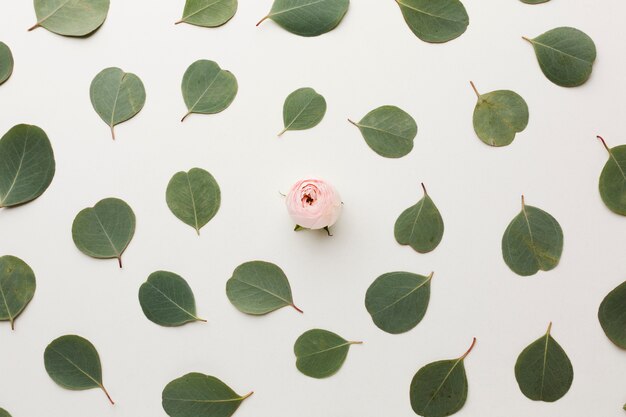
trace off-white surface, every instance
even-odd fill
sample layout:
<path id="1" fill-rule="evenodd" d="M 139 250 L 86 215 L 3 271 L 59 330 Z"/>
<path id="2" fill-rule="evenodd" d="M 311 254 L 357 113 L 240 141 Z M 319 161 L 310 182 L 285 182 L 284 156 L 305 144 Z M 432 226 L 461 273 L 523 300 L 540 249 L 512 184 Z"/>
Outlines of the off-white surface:
<path id="1" fill-rule="evenodd" d="M 465 35 L 443 46 L 423 43 L 410 32 L 393 0 L 355 0 L 337 30 L 312 40 L 292 35 L 268 20 L 256 29 L 255 24 L 270 8 L 271 0 L 242 0 L 235 18 L 219 30 L 172 24 L 181 16 L 184 1 L 113 0 L 106 23 L 94 36 L 84 39 L 63 38 L 42 29 L 26 32 L 36 19 L 31 2 L 24 0 L 0 4 L 0 39 L 11 47 L 16 61 L 13 77 L 0 88 L 0 132 L 20 123 L 37 124 L 48 133 L 55 151 L 58 172 L 44 196 L 20 208 L 0 211 L 0 253 L 19 256 L 31 265 L 37 276 L 37 293 L 11 333 L 8 323 L 0 324 L 0 405 L 17 417 L 166 416 L 160 405 L 162 388 L 171 380 L 192 371 L 216 375 L 239 393 L 256 391 L 235 414 L 239 417 L 411 417 L 408 388 L 413 374 L 427 362 L 461 356 L 475 335 L 479 343 L 465 362 L 470 386 L 468 400 L 458 417 L 620 417 L 626 397 L 626 353 L 612 346 L 597 322 L 597 309 L 604 296 L 626 278 L 626 219 L 606 210 L 597 191 L 598 176 L 608 156 L 594 136 L 602 133 L 612 146 L 625 142 L 626 57 L 622 42 L 626 37 L 624 1 L 553 0 L 546 5 L 528 6 L 517 0 L 463 0 L 472 21 Z M 559 267 L 526 279 L 513 275 L 501 258 L 500 241 L 507 224 L 519 211 L 522 192 L 528 202 L 553 214 L 564 229 L 565 247 Z M 396 270 L 434 274 L 430 306 L 422 323 L 404 335 L 393 336 L 376 329 L 364 307 L 365 290 L 379 274 Z M 80 253 L 71 241 L 71 222 L 78 211 L 110 195 L 126 200 L 137 214 L 137 229 L 120 271 L 115 260 L 94 260 Z M 599 50 L 591 80 L 581 88 L 567 89 L 553 85 L 541 74 L 530 45 L 521 36 L 535 36 L 557 26 L 575 26 L 592 36 Z M 534 403 L 520 393 L 512 371 L 520 350 L 542 335 L 551 320 L 554 336 L 568 352 L 576 374 L 569 394 L 554 404 Z M 238 312 L 225 296 L 225 283 L 236 266 L 255 258 L 278 263 L 288 275 L 301 315 L 288 308 L 257 319 Z M 79 334 L 91 340 L 100 352 L 106 386 L 117 403 L 113 408 L 100 391 L 72 392 L 59 388 L 46 376 L 42 354 L 48 342 L 63 334 Z M 471 120 L 475 99 L 468 80 L 472 79 L 482 93 L 497 89 L 514 89 L 529 102 L 530 126 L 509 146 L 498 150 L 482 144 L 473 133 Z M 346 207 L 331 239 L 323 233 L 294 233 L 281 196 L 295 180 L 308 175 L 326 178 L 340 190 Z M 209 320 L 175 329 L 158 327 L 143 316 L 137 298 L 138 288 L 150 273 L 163 268 L 184 276 L 195 292 L 199 315 Z M 219 213 L 202 231 L 201 237 L 171 214 L 164 201 L 165 188 L 173 173 L 198 166 L 209 170 L 221 184 L 223 202 Z M 116 142 L 90 105 L 88 90 L 93 76 L 110 65 L 141 76 L 147 91 L 147 102 L 141 114 L 116 128 Z M 181 125 L 185 109 L 179 85 L 186 67 L 198 59 L 212 59 L 236 75 L 240 90 L 232 106 L 219 115 L 192 115 Z M 399 160 L 384 159 L 369 149 L 347 117 L 359 119 L 373 107 L 393 103 L 412 114 L 420 127 L 413 152 Z M 366 343 L 353 347 L 339 374 L 322 381 L 305 377 L 296 370 L 292 347 L 299 334 L 317 326 Z M 420 182 L 424 181 L 444 218 L 446 229 L 442 243 L 432 254 L 420 255 L 394 242 L 393 225 L 400 212 L 421 198 Z M 329 108 L 323 122 L 312 130 L 276 136 L 282 127 L 282 103 L 290 91 L 309 85 L 325 96 Z"/>

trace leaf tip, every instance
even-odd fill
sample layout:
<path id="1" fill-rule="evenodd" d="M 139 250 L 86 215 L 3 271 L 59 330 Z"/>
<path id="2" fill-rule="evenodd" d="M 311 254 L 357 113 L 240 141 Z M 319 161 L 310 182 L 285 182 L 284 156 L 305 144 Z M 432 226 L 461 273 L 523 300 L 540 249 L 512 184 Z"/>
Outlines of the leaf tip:
<path id="1" fill-rule="evenodd" d="M 432 272 L 427 276 L 429 277 L 427 277 L 429 281 L 432 280 L 432 279 L 434 275 L 434 271 L 430 271 Z"/>
<path id="2" fill-rule="evenodd" d="M 424 194 L 424 195 L 428 195 L 427 190 L 424 183 L 422 181 L 421 186 L 423 190 Z"/>

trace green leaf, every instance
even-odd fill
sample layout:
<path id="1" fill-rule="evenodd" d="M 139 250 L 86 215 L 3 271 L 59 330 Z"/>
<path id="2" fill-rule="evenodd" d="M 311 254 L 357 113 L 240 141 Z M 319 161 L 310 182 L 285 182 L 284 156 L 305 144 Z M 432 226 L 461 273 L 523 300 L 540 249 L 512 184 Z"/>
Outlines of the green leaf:
<path id="1" fill-rule="evenodd" d="M 229 417 L 236 411 L 243 401 L 253 393 L 242 396 L 236 393 L 219 379 L 215 377 L 198 373 L 189 373 L 168 383 L 162 392 L 162 405 L 166 413 L 171 417 L 198 417 L 202 416 L 219 417 Z"/>
<path id="2" fill-rule="evenodd" d="M 545 3 L 551 0 L 520 0 L 524 3 L 529 4 L 538 4 Z"/>
<path id="3" fill-rule="evenodd" d="M 410 388 L 410 400 L 412 408 L 416 414 L 426 417 L 446 417 L 458 412 L 464 405 L 467 399 L 468 385 L 464 364 L 464 360 L 474 347 L 476 340 L 475 337 L 470 347 L 464 355 L 459 358 L 450 360 L 443 360 L 431 363 L 419 369 L 412 380 Z"/>
<path id="4" fill-rule="evenodd" d="M 599 308 L 598 317 L 601 325 L 607 337 L 617 346 L 626 350 L 626 282 L 624 282 L 609 293 L 603 300 Z"/>
<path id="5" fill-rule="evenodd" d="M 568 392 L 573 380 L 573 370 L 572 365 L 566 353 L 550 334 L 552 324 L 550 323 L 546 334 L 525 348 L 519 356 L 515 365 L 515 375 L 521 391 L 528 398 L 535 401 L 554 402 L 562 397 Z"/>
<path id="6" fill-rule="evenodd" d="M 36 281 L 34 272 L 25 262 L 14 256 L 7 255 L 0 257 L 0 321 L 9 321 L 13 330 L 15 327 L 15 321 L 31 300 L 34 295 L 36 287 Z"/>
<path id="7" fill-rule="evenodd" d="M 91 342 L 79 336 L 73 335 L 66 335 L 56 339 L 49 344 L 45 350 L 44 355 L 44 362 L 46 370 L 51 379 L 63 388 L 71 390 L 86 390 L 94 388 L 101 388 L 111 403 L 114 403 L 104 386 L 102 380 L 102 370 L 99 356 L 97 351 Z"/>
<path id="8" fill-rule="evenodd" d="M 286 99 L 284 104 L 283 111 L 284 129 L 277 135 L 280 136 L 288 130 L 303 130 L 312 128 L 321 122 L 325 114 L 327 106 L 324 97 L 311 88 L 301 88 L 291 93 Z"/>
<path id="9" fill-rule="evenodd" d="M 398 334 L 406 332 L 412 329 L 423 319 L 428 306 L 430 295 L 430 285 L 433 273 L 428 276 L 424 276 L 406 272 L 391 272 L 380 276 L 368 288 L 365 299 L 365 306 L 377 327 L 386 332 L 393 334 Z"/>
<path id="10" fill-rule="evenodd" d="M 302 313 L 300 309 L 294 305 L 290 284 L 281 268 L 274 264 L 262 261 L 251 261 L 238 266 L 233 273 L 232 277 L 226 283 L 226 294 L 233 305 L 243 313 L 255 315 L 263 315 L 286 306 L 290 306 Z"/>
<path id="11" fill-rule="evenodd" d="M 597 136 L 604 146 L 608 153 L 609 157 L 601 173 L 599 181 L 599 189 L 602 200 L 609 209 L 615 213 L 622 215 L 626 215 L 626 145 L 622 145 L 611 148 L 610 149 L 602 137 Z"/>
<path id="12" fill-rule="evenodd" d="M 186 0 L 182 18 L 174 24 L 187 23 L 198 26 L 207 27 L 218 27 L 228 22 L 235 14 L 238 6 L 238 0 Z"/>
<path id="13" fill-rule="evenodd" d="M 589 78 L 592 72 L 592 67 L 596 57 L 596 48 L 592 39 L 583 32 L 577 29 L 568 27 L 560 27 L 549 31 L 533 39 L 523 38 L 532 44 L 542 71 L 548 79 L 559 86 L 568 87 L 575 87 L 584 84 Z"/>
<path id="14" fill-rule="evenodd" d="M 110 128 L 113 139 L 115 139 L 114 126 L 127 120 L 135 116 L 144 106 L 146 95 L 142 81 L 134 74 L 130 73 L 126 73 L 120 69 L 111 67 L 103 70 L 93 79 L 90 88 L 90 96 L 92 105 L 100 117 Z"/>
<path id="15" fill-rule="evenodd" d="M 444 231 L 444 223 L 439 211 L 428 194 L 423 183 L 422 186 L 425 196 L 414 205 L 405 210 L 397 219 L 394 228 L 394 234 L 397 242 L 402 245 L 409 245 L 416 251 L 420 253 L 427 253 L 435 249 L 441 242 Z"/>
<path id="16" fill-rule="evenodd" d="M 525 276 L 535 275 L 539 270 L 548 271 L 553 269 L 558 265 L 563 249 L 563 233 L 558 221 L 548 213 L 538 208 L 526 205 L 522 195 L 522 210 L 511 222 L 504 233 L 502 241 L 502 251 L 504 259 L 509 268 L 518 275 Z"/>
<path id="17" fill-rule="evenodd" d="M 144 313 L 149 320 L 159 325 L 169 327 L 180 326 L 186 323 L 196 321 L 201 321 L 206 322 L 206 320 L 197 317 L 194 294 L 186 281 L 181 277 L 174 273 L 166 271 L 156 271 L 149 276 L 146 282 L 141 285 L 139 292 L 139 298 L 140 304 Z"/>
<path id="18" fill-rule="evenodd" d="M 37 18 L 37 23 L 29 29 L 29 31 L 41 26 L 54 33 L 65 36 L 82 37 L 90 34 L 94 32 L 102 25 L 106 18 L 109 8 L 109 0 L 34 0 L 34 6 Z"/>
<path id="19" fill-rule="evenodd" d="M 528 107 L 524 99 L 515 92 L 508 90 L 499 90 L 480 95 L 472 82 L 471 84 L 478 97 L 473 116 L 473 123 L 474 129 L 478 137 L 487 145 L 499 147 L 508 145 L 514 140 L 516 133 L 522 132 L 526 128 L 529 118 L 529 112 Z"/>
<path id="20" fill-rule="evenodd" d="M 0 85 L 7 81 L 11 75 L 13 70 L 14 62 L 12 54 L 10 48 L 4 43 L 0 41 Z"/>
<path id="21" fill-rule="evenodd" d="M 210 221 L 215 216 L 219 209 L 221 201 L 221 192 L 218 184 L 212 175 L 208 172 L 199 168 L 194 168 L 186 172 L 181 171 L 175 174 L 171 179 L 168 184 L 166 192 L 166 201 L 169 208 L 174 215 L 186 224 L 194 228 L 199 236 L 200 229 Z"/>
<path id="22" fill-rule="evenodd" d="M 21 124 L 13 127 L 0 139 L 0 208 L 14 206 L 29 202 L 37 198 L 48 188 L 55 174 L 55 160 L 51 144 L 45 132 L 39 127 L 32 125 Z"/>
<path id="23" fill-rule="evenodd" d="M 183 77 L 181 89 L 188 111 L 180 121 L 184 121 L 186 117 L 193 113 L 210 114 L 218 113 L 226 109 L 233 102 L 238 90 L 238 84 L 236 78 L 231 72 L 221 69 L 216 62 L 208 60 L 198 60 L 189 66 Z"/>
<path id="24" fill-rule="evenodd" d="M 11 416 L 7 411 L 2 408 L 0 408 L 0 417 L 11 417 Z"/>
<path id="25" fill-rule="evenodd" d="M 310 377 L 317 378 L 326 378 L 336 373 L 342 366 L 347 356 L 351 344 L 360 344 L 363 342 L 351 342 L 344 339 L 336 334 L 326 330 L 316 329 L 312 329 L 302 334 L 296 341 L 294 347 L 294 352 L 297 359 L 296 366 L 300 372 Z"/>
<path id="26" fill-rule="evenodd" d="M 463 34 L 466 30 L 469 23 L 469 18 L 463 4 L 458 0 L 396 0 L 409 27 L 417 37 L 424 41 L 432 43 L 440 43 L 447 42 L 456 38 Z"/>
<path id="27" fill-rule="evenodd" d="M 392 158 L 399 158 L 408 154 L 413 148 L 413 141 L 417 133 L 417 125 L 414 119 L 410 115 L 399 108 L 394 106 L 382 106 L 368 113 L 360 122 L 356 123 L 349 119 L 350 123 L 358 127 L 366 142 L 370 148 L 383 157 Z"/>
<path id="28" fill-rule="evenodd" d="M 75 244 L 80 251 L 87 255 L 95 258 L 108 259 L 117 258 L 120 268 L 122 267 L 122 255 L 134 235 L 136 221 L 134 213 L 128 204 L 117 198 L 108 198 L 100 201 L 93 207 L 84 209 L 77 214 L 72 226 L 72 236 Z"/>
<path id="29" fill-rule="evenodd" d="M 286 30 L 294 34 L 307 37 L 312 37 L 321 35 L 330 31 L 337 27 L 345 15 L 349 7 L 349 0 L 274 0 L 270 13 L 257 23 L 257 27 L 264 21 L 269 18 Z"/>

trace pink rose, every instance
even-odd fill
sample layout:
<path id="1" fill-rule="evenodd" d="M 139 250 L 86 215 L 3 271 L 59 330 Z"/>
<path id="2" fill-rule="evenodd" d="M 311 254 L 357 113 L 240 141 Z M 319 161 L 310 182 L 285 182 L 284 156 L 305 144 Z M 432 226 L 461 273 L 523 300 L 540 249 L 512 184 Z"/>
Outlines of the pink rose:
<path id="1" fill-rule="evenodd" d="M 296 231 L 298 227 L 312 229 L 324 229 L 328 231 L 328 227 L 334 225 L 339 217 L 342 209 L 342 201 L 337 191 L 333 186 L 321 179 L 307 179 L 299 181 L 293 185 L 286 198 L 287 209 L 291 217 L 296 224 Z"/>

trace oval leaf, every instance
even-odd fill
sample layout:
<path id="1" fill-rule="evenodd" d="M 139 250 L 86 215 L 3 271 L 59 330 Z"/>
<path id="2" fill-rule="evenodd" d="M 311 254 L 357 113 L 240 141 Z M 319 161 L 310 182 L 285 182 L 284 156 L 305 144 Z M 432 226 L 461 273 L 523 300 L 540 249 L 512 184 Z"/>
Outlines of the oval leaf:
<path id="1" fill-rule="evenodd" d="M 413 141 L 417 133 L 417 125 L 414 119 L 410 115 L 399 108 L 394 106 L 382 106 L 370 112 L 358 123 L 348 120 L 353 124 L 358 127 L 369 147 L 381 156 L 389 158 L 399 158 L 408 154 L 413 149 Z"/>
<path id="2" fill-rule="evenodd" d="M 40 196 L 49 186 L 55 174 L 55 160 L 51 144 L 45 132 L 37 126 L 21 124 L 10 129 L 0 140 L 0 208 L 19 205 L 33 200 Z"/>
<path id="3" fill-rule="evenodd" d="M 38 27 L 43 27 L 52 32 L 60 35 L 78 37 L 86 36 L 92 33 L 100 27 L 106 19 L 109 8 L 110 0 L 34 0 L 34 5 L 37 18 L 37 23 L 28 30 L 32 30 Z"/>
<path id="4" fill-rule="evenodd" d="M 21 313 L 32 299 L 34 295 L 36 287 L 36 281 L 34 272 L 25 262 L 14 256 L 7 255 L 0 257 L 0 294 L 2 301 L 0 304 L 0 321 L 9 321 L 13 330 L 15 327 L 15 320 Z"/>
<path id="5" fill-rule="evenodd" d="M 135 216 L 130 206 L 122 200 L 114 198 L 108 198 L 100 201 L 94 207 L 84 209 L 77 214 L 72 226 L 72 237 L 78 249 L 85 254 L 95 258 L 108 259 L 117 258 L 121 269 L 122 265 L 121 256 L 133 237 L 135 229 Z"/>
<path id="6" fill-rule="evenodd" d="M 4 43 L 0 41 L 0 85 L 7 81 L 11 75 L 13 70 L 14 62 L 12 54 L 10 48 Z"/>
<path id="7" fill-rule="evenodd" d="M 200 373 L 189 373 L 168 383 L 162 393 L 162 405 L 166 413 L 171 417 L 197 417 L 201 416 L 222 417 L 229 417 L 235 412 L 243 401 L 250 396 L 252 392 L 244 396 L 240 396 L 218 378 Z"/>
<path id="8" fill-rule="evenodd" d="M 278 136 L 289 130 L 302 130 L 309 129 L 320 123 L 324 116 L 326 111 L 326 102 L 323 96 L 319 94 L 312 88 L 301 88 L 291 93 L 286 99 L 284 104 L 283 111 L 284 130 L 279 133 Z"/>
<path id="9" fill-rule="evenodd" d="M 92 105 L 100 117 L 110 128 L 113 139 L 115 139 L 114 126 L 127 120 L 135 116 L 144 106 L 146 95 L 142 81 L 134 74 L 125 72 L 118 68 L 108 68 L 101 71 L 93 80 L 90 87 L 90 96 Z"/>
<path id="10" fill-rule="evenodd" d="M 516 379 L 523 394 L 530 399 L 536 401 L 555 402 L 568 392 L 573 380 L 573 370 L 572 365 L 566 353 L 550 334 L 551 328 L 551 323 L 546 334 L 525 348 L 519 356 L 515 366 L 515 373 Z"/>
<path id="11" fill-rule="evenodd" d="M 539 4 L 548 2 L 550 0 L 520 0 L 524 3 L 529 4 Z"/>
<path id="12" fill-rule="evenodd" d="M 211 114 L 220 112 L 224 110 L 233 102 L 238 90 L 238 84 L 236 78 L 231 72 L 221 69 L 216 62 L 208 60 L 198 60 L 189 66 L 183 77 L 181 89 L 185 103 L 188 109 L 188 113 L 182 118 L 181 122 L 192 113 Z"/>
<path id="13" fill-rule="evenodd" d="M 598 316 L 601 325 L 607 337 L 617 346 L 626 350 L 626 282 L 624 282 L 609 293 L 604 299 L 599 307 Z"/>
<path id="14" fill-rule="evenodd" d="M 280 267 L 272 263 L 260 261 L 251 261 L 238 266 L 233 273 L 232 277 L 226 283 L 226 294 L 233 305 L 244 314 L 263 315 L 286 306 L 291 306 L 298 311 L 303 312 L 293 302 L 290 285 L 286 276 Z"/>
<path id="15" fill-rule="evenodd" d="M 221 201 L 221 194 L 219 186 L 213 176 L 208 172 L 199 168 L 194 168 L 187 172 L 180 171 L 173 176 L 168 184 L 166 192 L 166 201 L 169 208 L 174 215 L 182 221 L 195 229 L 199 235 L 200 229 L 210 221 L 215 215 L 219 209 Z"/>
<path id="16" fill-rule="evenodd" d="M 430 285 L 433 274 L 426 276 L 419 275 L 407 272 L 393 272 L 381 275 L 368 288 L 365 299 L 365 306 L 377 327 L 386 332 L 393 334 L 399 334 L 411 330 L 423 319 L 428 306 L 430 295 Z"/>
<path id="17" fill-rule="evenodd" d="M 312 329 L 302 334 L 296 341 L 294 347 L 294 351 L 296 358 L 296 366 L 300 372 L 310 377 L 317 378 L 326 378 L 336 373 L 342 366 L 347 356 L 351 344 L 360 344 L 363 342 L 351 342 L 344 339 L 336 334 L 326 330 L 316 329 Z"/>
<path id="18" fill-rule="evenodd" d="M 502 241 L 502 251 L 504 259 L 509 268 L 518 275 L 525 276 L 535 275 L 539 270 L 550 271 L 558 265 L 563 249 L 563 233 L 558 221 L 548 213 L 535 207 L 525 205 L 524 199 L 522 195 L 522 210 L 511 222 L 505 231 Z"/>
<path id="19" fill-rule="evenodd" d="M 596 58 L 596 48 L 592 39 L 583 32 L 577 29 L 568 27 L 561 27 L 549 31 L 533 39 L 523 38 L 532 44 L 542 71 L 548 79 L 559 86 L 568 87 L 580 86 L 586 82 L 592 73 L 593 64 Z"/>
<path id="20" fill-rule="evenodd" d="M 86 390 L 94 388 L 101 388 L 111 403 L 114 403 L 105 388 L 102 382 L 102 373 L 100 359 L 97 351 L 93 345 L 87 340 L 79 336 L 73 335 L 66 335 L 56 339 L 47 346 L 44 353 L 44 360 L 46 371 L 53 381 L 62 387 L 71 390 Z"/>
<path id="21" fill-rule="evenodd" d="M 1 408 L 0 409 L 0 417 L 11 417 L 11 415 L 5 410 Z"/>
<path id="22" fill-rule="evenodd" d="M 428 0 L 396 0 L 409 27 L 417 37 L 424 41 L 434 43 L 440 43 L 447 42 L 460 36 L 465 32 L 469 24 L 469 18 L 463 4 L 458 0 L 440 0 L 436 1 Z"/>
<path id="23" fill-rule="evenodd" d="M 349 7 L 349 0 L 274 0 L 270 13 L 257 23 L 257 27 L 265 20 L 269 18 L 288 31 L 294 34 L 307 37 L 312 37 L 321 35 L 330 31 L 337 27 L 345 15 Z"/>
<path id="24" fill-rule="evenodd" d="M 479 94 L 472 82 L 472 86 L 478 98 L 474 111 L 473 118 L 473 123 L 474 129 L 477 135 L 485 144 L 496 147 L 509 145 L 514 140 L 516 133 L 522 132 L 526 128 L 529 118 L 529 112 L 528 107 L 524 99 L 515 92 L 507 90 L 499 90 L 484 94 Z"/>
<path id="25" fill-rule="evenodd" d="M 145 283 L 141 285 L 139 292 L 139 299 L 141 307 L 144 313 L 149 320 L 159 325 L 168 327 L 179 326 L 192 321 L 207 321 L 196 316 L 196 308 L 194 294 L 186 281 L 181 277 L 174 273 L 166 271 L 158 271 L 151 274 Z"/>
<path id="26" fill-rule="evenodd" d="M 198 26 L 207 27 L 217 27 L 222 25 L 229 21 L 235 14 L 237 10 L 238 4 L 237 0 L 186 0 L 182 18 L 175 24 L 183 23 L 187 23 Z"/>
<path id="27" fill-rule="evenodd" d="M 426 417 L 446 417 L 458 412 L 464 405 L 467 399 L 468 385 L 464 364 L 464 360 L 474 347 L 476 339 L 474 339 L 468 351 L 460 358 L 449 360 L 443 360 L 431 363 L 421 368 L 413 377 L 410 388 L 410 400 L 412 408 L 416 414 Z"/>
<path id="28" fill-rule="evenodd" d="M 626 145 L 622 145 L 611 148 L 610 149 L 602 137 L 598 136 L 609 154 L 609 157 L 601 173 L 599 181 L 599 190 L 602 200 L 609 209 L 615 213 L 622 215 L 626 215 Z"/>
<path id="29" fill-rule="evenodd" d="M 427 253 L 435 249 L 441 241 L 444 231 L 444 223 L 439 211 L 430 197 L 427 193 L 423 184 L 424 197 L 415 204 L 404 211 L 397 219 L 394 228 L 394 234 L 397 242 L 402 245 L 409 245 L 416 251 L 420 253 Z"/>

